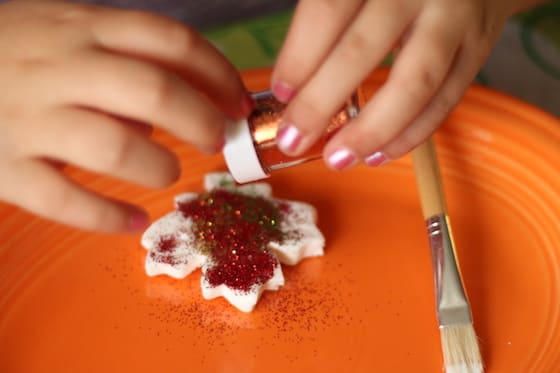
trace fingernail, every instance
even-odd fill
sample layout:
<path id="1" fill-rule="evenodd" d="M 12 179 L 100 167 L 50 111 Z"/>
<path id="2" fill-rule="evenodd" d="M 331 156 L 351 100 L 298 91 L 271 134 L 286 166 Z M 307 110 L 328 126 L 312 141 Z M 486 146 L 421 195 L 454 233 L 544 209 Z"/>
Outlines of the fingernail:
<path id="1" fill-rule="evenodd" d="M 129 218 L 128 225 L 128 230 L 132 232 L 136 232 L 144 230 L 150 225 L 150 220 L 148 216 L 145 212 L 141 211 L 135 211 L 133 212 L 132 212 Z"/>
<path id="2" fill-rule="evenodd" d="M 301 142 L 301 136 L 299 131 L 296 127 L 292 125 L 287 125 L 289 126 L 284 126 L 279 129 L 277 135 L 277 145 L 280 150 L 286 153 L 292 153 L 296 151 Z"/>
<path id="3" fill-rule="evenodd" d="M 274 84 L 272 91 L 277 100 L 283 103 L 287 103 L 288 102 L 294 97 L 295 93 L 295 91 L 291 86 L 287 84 L 282 82 L 279 82 Z"/>
<path id="4" fill-rule="evenodd" d="M 339 149 L 333 153 L 327 158 L 327 162 L 330 167 L 336 170 L 342 170 L 347 168 L 351 166 L 356 163 L 356 157 L 353 152 L 347 149 Z"/>
<path id="5" fill-rule="evenodd" d="M 382 152 L 378 151 L 365 158 L 365 162 L 368 166 L 375 167 L 380 166 L 389 162 L 391 160 Z"/>
<path id="6" fill-rule="evenodd" d="M 254 101 L 252 97 L 249 93 L 246 93 L 242 99 L 241 106 L 242 111 L 244 115 L 245 116 L 249 116 L 253 110 L 254 108 Z"/>

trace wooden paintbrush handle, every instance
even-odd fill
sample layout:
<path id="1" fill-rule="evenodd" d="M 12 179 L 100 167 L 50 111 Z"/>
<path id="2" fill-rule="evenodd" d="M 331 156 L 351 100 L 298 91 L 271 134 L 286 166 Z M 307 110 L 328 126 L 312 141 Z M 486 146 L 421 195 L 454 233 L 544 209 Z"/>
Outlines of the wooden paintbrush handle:
<path id="1" fill-rule="evenodd" d="M 433 139 L 431 137 L 413 151 L 413 160 L 417 184 L 419 192 L 424 218 L 426 219 L 438 214 L 446 214 L 446 209 L 445 198 L 435 146 Z"/>

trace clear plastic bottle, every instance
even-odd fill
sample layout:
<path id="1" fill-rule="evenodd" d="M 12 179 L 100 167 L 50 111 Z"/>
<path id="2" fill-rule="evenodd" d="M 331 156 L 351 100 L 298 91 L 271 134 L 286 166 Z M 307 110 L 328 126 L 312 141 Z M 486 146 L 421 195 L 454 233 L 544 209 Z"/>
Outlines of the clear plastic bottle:
<path id="1" fill-rule="evenodd" d="M 224 157 L 229 170 L 236 181 L 240 183 L 250 182 L 268 177 L 273 171 L 321 158 L 323 147 L 336 131 L 349 122 L 352 118 L 356 117 L 359 111 L 359 101 L 358 94 L 353 95 L 346 103 L 331 119 L 327 128 L 321 137 L 310 149 L 300 156 L 294 157 L 286 155 L 279 150 L 276 143 L 276 136 L 286 105 L 276 100 L 270 91 L 263 91 L 252 94 L 255 101 L 255 108 L 250 116 L 246 119 L 229 124 L 226 129 L 226 141 L 223 151 Z"/>

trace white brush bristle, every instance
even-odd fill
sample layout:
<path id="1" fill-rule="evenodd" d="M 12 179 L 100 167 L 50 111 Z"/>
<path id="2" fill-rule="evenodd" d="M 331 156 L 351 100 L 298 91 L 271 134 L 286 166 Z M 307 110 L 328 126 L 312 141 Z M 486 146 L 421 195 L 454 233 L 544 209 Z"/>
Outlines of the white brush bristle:
<path id="1" fill-rule="evenodd" d="M 459 325 L 444 326 L 440 328 L 442 346 L 446 373 L 482 373 L 484 369 L 481 357 L 477 338 L 472 324 L 463 324 Z"/>

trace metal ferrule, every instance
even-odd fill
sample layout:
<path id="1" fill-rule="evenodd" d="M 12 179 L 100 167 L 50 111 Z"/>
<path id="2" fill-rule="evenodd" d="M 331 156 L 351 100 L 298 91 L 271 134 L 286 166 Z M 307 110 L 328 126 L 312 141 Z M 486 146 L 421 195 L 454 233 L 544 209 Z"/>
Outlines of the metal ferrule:
<path id="1" fill-rule="evenodd" d="M 426 224 L 432 256 L 433 268 L 435 280 L 436 294 L 436 303 L 439 326 L 442 327 L 457 324 L 472 323 L 472 318 L 470 309 L 461 278 L 456 258 L 454 245 L 447 217 L 444 213 L 430 217 L 426 220 Z"/>

